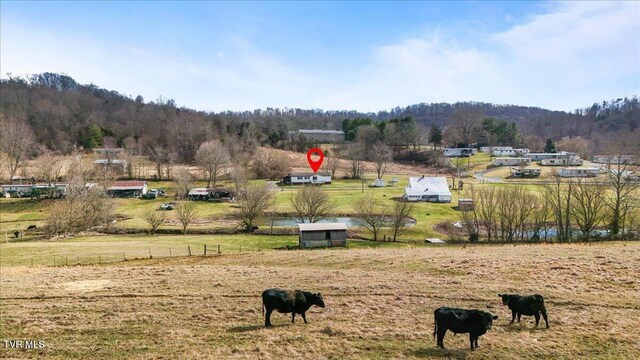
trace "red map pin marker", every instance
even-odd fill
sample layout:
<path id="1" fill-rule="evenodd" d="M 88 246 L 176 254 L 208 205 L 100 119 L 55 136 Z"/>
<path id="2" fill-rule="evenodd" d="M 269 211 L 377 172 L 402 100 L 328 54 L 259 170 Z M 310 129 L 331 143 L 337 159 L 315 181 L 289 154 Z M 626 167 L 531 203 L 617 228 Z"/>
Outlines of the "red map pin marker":
<path id="1" fill-rule="evenodd" d="M 315 173 L 318 171 L 321 166 L 324 159 L 324 154 L 321 149 L 317 148 L 313 148 L 308 151 L 307 155 L 307 159 L 309 163 L 310 166 L 314 172 Z M 315 161 L 310 157 L 314 154 L 318 154 L 319 156 L 319 160 Z"/>

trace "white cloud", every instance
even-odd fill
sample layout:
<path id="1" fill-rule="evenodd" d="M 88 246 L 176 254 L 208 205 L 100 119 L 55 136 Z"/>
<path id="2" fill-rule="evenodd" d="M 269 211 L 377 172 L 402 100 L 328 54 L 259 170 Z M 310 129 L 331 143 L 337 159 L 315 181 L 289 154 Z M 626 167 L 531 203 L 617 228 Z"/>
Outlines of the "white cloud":
<path id="1" fill-rule="evenodd" d="M 0 68 L 3 73 L 23 74 L 49 71 L 67 73 L 81 83 L 90 83 L 131 95 L 142 94 L 146 100 L 154 100 L 160 95 L 175 99 L 178 104 L 205 110 L 248 110 L 267 107 L 292 107 L 375 111 L 422 102 L 484 101 L 503 104 L 507 103 L 569 110 L 605 99 L 640 93 L 640 3 L 632 2 L 582 3 L 551 3 L 546 13 L 533 16 L 501 33 L 475 35 L 473 41 L 447 37 L 446 29 L 372 48 L 369 57 L 361 59 L 362 66 L 355 70 L 336 68 L 320 70 L 301 63 L 292 64 L 280 49 L 264 49 L 241 38 L 234 37 L 211 53 L 209 58 L 198 58 L 167 45 L 170 50 L 123 42 L 114 43 L 91 35 L 65 34 L 3 19 L 0 46 Z"/>

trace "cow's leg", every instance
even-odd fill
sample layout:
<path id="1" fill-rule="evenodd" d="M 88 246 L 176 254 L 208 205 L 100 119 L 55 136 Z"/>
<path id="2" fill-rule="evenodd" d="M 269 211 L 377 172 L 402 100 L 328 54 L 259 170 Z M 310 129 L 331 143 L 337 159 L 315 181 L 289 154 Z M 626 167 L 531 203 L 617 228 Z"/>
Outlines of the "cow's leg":
<path id="1" fill-rule="evenodd" d="M 302 314 L 301 312 L 301 315 L 303 319 L 305 324 L 307 324 L 306 315 L 304 311 Z"/>
<path id="2" fill-rule="evenodd" d="M 478 349 L 479 348 L 478 341 L 479 337 L 476 337 L 475 340 L 475 349 Z"/>
<path id="3" fill-rule="evenodd" d="M 266 311 L 265 323 L 265 327 L 269 327 L 272 326 L 270 321 L 270 317 L 273 310 L 274 309 L 267 308 Z"/>
<path id="4" fill-rule="evenodd" d="M 518 313 L 517 316 L 518 320 L 517 321 L 519 324 L 521 320 L 521 313 Z"/>
<path id="5" fill-rule="evenodd" d="M 470 339 L 470 350 L 473 351 L 474 349 L 474 343 L 476 340 L 476 338 L 472 335 L 471 334 L 469 335 Z"/>
<path id="6" fill-rule="evenodd" d="M 443 342 L 447 329 L 442 329 L 439 327 L 438 326 L 437 341 L 437 346 L 438 346 L 443 349 L 445 349 Z"/>
<path id="7" fill-rule="evenodd" d="M 546 328 L 548 329 L 549 328 L 548 319 L 546 311 L 547 310 L 543 308 L 541 311 L 541 312 L 546 324 Z"/>
<path id="8" fill-rule="evenodd" d="M 517 315 L 515 310 L 512 310 L 512 319 L 510 323 L 511 324 L 513 324 L 514 320 L 515 320 L 516 316 Z"/>
<path id="9" fill-rule="evenodd" d="M 295 317 L 295 312 L 292 312 L 292 323 L 294 323 Z"/>
<path id="10" fill-rule="evenodd" d="M 538 312 L 537 311 L 534 315 L 536 323 L 535 326 L 537 328 L 539 324 L 540 318 L 540 313 Z"/>

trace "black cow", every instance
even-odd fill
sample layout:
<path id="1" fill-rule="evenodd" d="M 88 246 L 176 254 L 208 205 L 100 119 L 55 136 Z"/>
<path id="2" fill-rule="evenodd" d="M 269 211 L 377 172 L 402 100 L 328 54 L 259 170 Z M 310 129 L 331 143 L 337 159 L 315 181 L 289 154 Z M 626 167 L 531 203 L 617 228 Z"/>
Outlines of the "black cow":
<path id="1" fill-rule="evenodd" d="M 448 329 L 455 334 L 462 333 L 469 333 L 471 351 L 478 347 L 478 338 L 492 328 L 492 321 L 498 318 L 490 313 L 479 310 L 472 310 L 444 307 L 434 310 L 434 330 L 433 334 L 434 338 L 437 336 L 437 345 L 444 350 L 443 339 Z"/>
<path id="2" fill-rule="evenodd" d="M 37 225 L 29 225 L 27 229 L 28 230 L 32 230 L 37 228 Z"/>
<path id="3" fill-rule="evenodd" d="M 294 323 L 296 314 L 300 314 L 306 324 L 307 322 L 305 314 L 311 306 L 315 305 L 324 308 L 325 304 L 320 293 L 315 294 L 310 292 L 298 290 L 267 289 L 262 293 L 263 307 L 263 317 L 266 308 L 265 327 L 271 326 L 270 317 L 271 313 L 276 310 L 280 313 L 292 313 L 292 323 Z"/>
<path id="4" fill-rule="evenodd" d="M 541 313 L 546 323 L 546 328 L 549 328 L 548 320 L 543 297 L 539 294 L 524 296 L 513 294 L 498 294 L 502 299 L 503 305 L 507 305 L 512 312 L 512 319 L 510 323 L 512 324 L 517 316 L 519 323 L 520 321 L 521 315 L 534 316 L 536 321 L 536 327 L 538 326 Z"/>

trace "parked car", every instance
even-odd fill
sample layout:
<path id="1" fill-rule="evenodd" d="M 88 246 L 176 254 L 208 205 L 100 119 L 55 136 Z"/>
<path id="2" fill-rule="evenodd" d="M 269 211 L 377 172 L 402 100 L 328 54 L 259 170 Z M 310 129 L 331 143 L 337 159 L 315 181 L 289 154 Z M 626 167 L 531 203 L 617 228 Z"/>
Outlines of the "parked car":
<path id="1" fill-rule="evenodd" d="M 174 208 L 174 204 L 172 203 L 163 203 L 159 208 L 159 210 L 173 210 Z"/>

